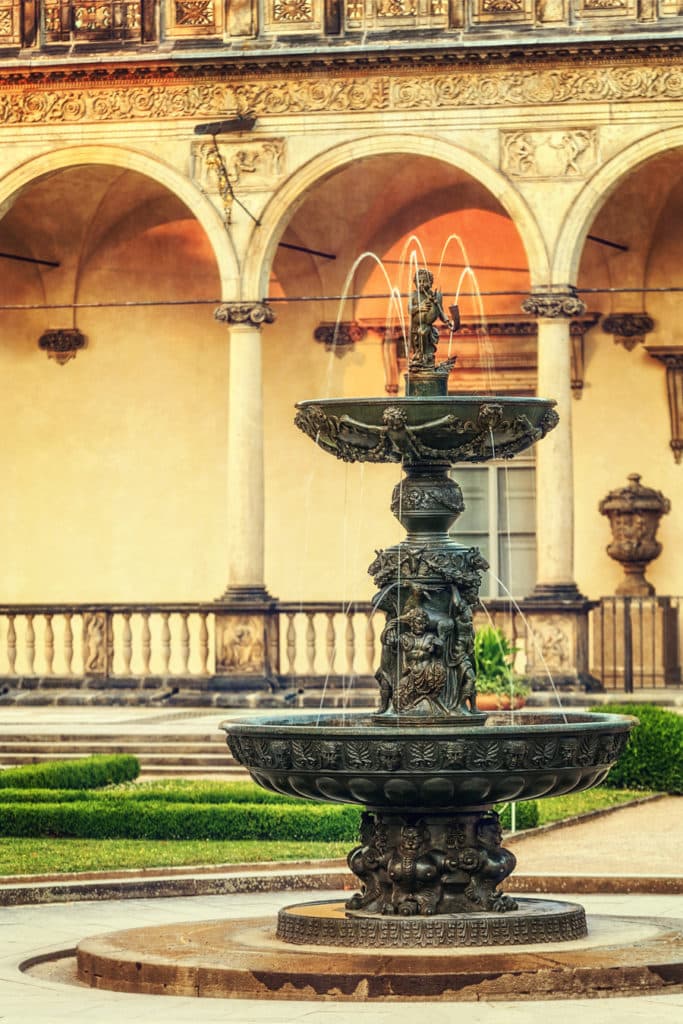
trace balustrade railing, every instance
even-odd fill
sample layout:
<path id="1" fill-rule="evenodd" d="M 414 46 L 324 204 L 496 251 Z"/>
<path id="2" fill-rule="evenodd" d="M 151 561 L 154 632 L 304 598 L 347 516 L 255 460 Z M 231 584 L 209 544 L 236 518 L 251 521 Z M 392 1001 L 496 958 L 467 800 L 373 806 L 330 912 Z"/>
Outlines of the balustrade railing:
<path id="1" fill-rule="evenodd" d="M 214 674 L 214 605 L 177 605 L 22 605 L 0 606 L 0 676 L 8 679 L 25 678 L 143 678 L 155 676 L 166 678 L 204 678 Z"/>
<path id="2" fill-rule="evenodd" d="M 227 678 L 217 659 L 216 631 L 220 631 L 226 608 L 216 603 L 187 603 L 179 604 L 0 604 L 0 680 L 25 686 L 35 679 L 58 688 L 61 680 L 77 686 L 79 680 L 87 680 L 91 688 L 114 686 L 121 680 L 137 681 L 144 690 L 146 679 L 185 681 L 195 687 L 215 678 Z M 385 615 L 375 613 L 370 602 L 280 602 L 275 613 L 278 629 L 269 631 L 270 682 L 285 688 L 329 686 L 335 688 L 370 684 L 378 665 Z M 681 666 L 683 659 L 682 598 L 665 596 L 648 598 L 604 597 L 589 614 L 591 660 L 590 671 L 606 688 L 634 692 L 641 689 L 681 684 Z M 516 651 L 516 669 L 523 675 L 538 639 L 530 635 L 522 615 L 500 599 L 488 601 L 475 615 L 475 627 L 490 624 L 500 627 Z"/>

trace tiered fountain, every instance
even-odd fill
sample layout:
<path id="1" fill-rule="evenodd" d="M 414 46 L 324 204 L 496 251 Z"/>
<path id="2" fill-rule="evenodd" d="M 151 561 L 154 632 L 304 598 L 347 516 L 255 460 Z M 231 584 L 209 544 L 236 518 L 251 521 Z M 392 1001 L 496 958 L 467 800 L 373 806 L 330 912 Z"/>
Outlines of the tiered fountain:
<path id="1" fill-rule="evenodd" d="M 452 464 L 510 457 L 541 439 L 559 421 L 552 401 L 546 399 L 448 396 L 447 383 L 453 360 L 436 365 L 437 319 L 450 324 L 429 271 L 418 270 L 410 303 L 410 356 L 405 397 L 300 402 L 295 423 L 324 450 L 345 461 L 402 463 L 406 476 L 394 489 L 391 509 L 408 532 L 401 544 L 377 552 L 369 570 L 378 588 L 374 606 L 386 614 L 377 678 L 381 698 L 376 712 L 275 716 L 223 723 L 232 753 L 260 785 L 280 793 L 363 806 L 360 842 L 347 857 L 359 890 L 346 901 L 304 903 L 281 910 L 275 935 L 271 921 L 212 922 L 133 931 L 84 941 L 78 949 L 78 978 L 91 984 L 136 991 L 280 998 L 503 998 L 545 987 L 545 992 L 589 992 L 590 983 L 577 980 L 589 971 L 596 991 L 624 982 L 621 973 L 604 980 L 614 961 L 595 948 L 577 951 L 577 943 L 591 943 L 582 906 L 546 899 L 513 898 L 498 889 L 515 867 L 515 856 L 504 848 L 495 803 L 578 791 L 600 784 L 621 752 L 634 719 L 606 714 L 530 712 L 486 715 L 477 710 L 472 619 L 485 562 L 478 549 L 459 545 L 448 533 L 464 505 L 461 491 L 450 475 Z"/>
<path id="2" fill-rule="evenodd" d="M 378 588 L 373 604 L 386 615 L 377 674 L 381 703 L 373 715 L 328 715 L 224 723 L 231 750 L 259 784 L 274 791 L 321 800 L 364 804 L 360 844 L 347 859 L 361 887 L 344 905 L 288 908 L 279 915 L 278 935 L 287 942 L 381 946 L 511 944 L 578 938 L 587 932 L 580 906 L 509 898 L 497 888 L 515 867 L 515 857 L 501 846 L 501 831 L 494 803 L 584 790 L 602 781 L 622 750 L 634 720 L 602 714 L 527 713 L 515 719 L 477 711 L 473 622 L 481 576 L 488 566 L 477 548 L 460 546 L 448 533 L 464 506 L 461 489 L 450 476 L 452 464 L 511 457 L 539 440 L 559 422 L 553 401 L 536 398 L 448 397 L 447 382 L 454 360 L 436 365 L 437 319 L 457 328 L 445 313 L 430 271 L 419 269 L 410 301 L 409 363 L 405 398 L 336 399 L 300 402 L 295 423 L 324 450 L 345 461 L 401 463 L 406 475 L 393 491 L 391 509 L 408 532 L 404 542 L 377 552 L 369 570 Z"/>

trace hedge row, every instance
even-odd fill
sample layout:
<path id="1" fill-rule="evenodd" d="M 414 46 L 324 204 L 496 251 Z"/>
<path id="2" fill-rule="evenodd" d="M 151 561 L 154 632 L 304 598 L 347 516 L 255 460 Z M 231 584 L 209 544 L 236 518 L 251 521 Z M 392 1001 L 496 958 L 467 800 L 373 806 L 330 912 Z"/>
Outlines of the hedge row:
<path id="1" fill-rule="evenodd" d="M 238 804 L 198 805 L 91 799 L 62 803 L 18 803 L 0 804 L 0 831 L 4 836 L 46 838 L 138 839 L 158 840 L 231 840 L 354 841 L 358 837 L 361 809 L 353 806 L 314 806 Z"/>
<path id="2" fill-rule="evenodd" d="M 117 783 L 132 781 L 139 775 L 140 767 L 138 759 L 130 755 L 95 755 L 88 757 L 71 760 L 57 761 L 25 765 L 0 771 L 0 788 L 55 789 L 87 790 Z"/>
<path id="3" fill-rule="evenodd" d="M 649 789 L 676 794 L 683 794 L 683 718 L 676 713 L 650 705 L 638 704 L 614 704 L 595 707 L 590 710 L 609 713 L 633 715 L 639 719 L 639 724 L 631 732 L 624 752 L 607 777 L 605 785 L 618 788 Z"/>
<path id="4" fill-rule="evenodd" d="M 521 801 L 516 804 L 516 829 L 520 830 L 534 828 L 538 826 L 540 818 L 538 802 L 534 800 L 528 801 Z M 498 807 L 502 829 L 509 830 L 511 827 L 511 804 L 505 804 L 502 810 Z"/>

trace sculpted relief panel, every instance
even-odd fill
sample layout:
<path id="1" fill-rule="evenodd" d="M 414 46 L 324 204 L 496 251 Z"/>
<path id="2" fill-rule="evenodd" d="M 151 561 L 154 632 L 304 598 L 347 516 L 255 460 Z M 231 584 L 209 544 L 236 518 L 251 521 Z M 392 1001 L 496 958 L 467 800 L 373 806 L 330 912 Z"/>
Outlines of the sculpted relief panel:
<path id="1" fill-rule="evenodd" d="M 599 134 L 597 128 L 561 130 L 552 131 L 501 131 L 501 166 L 503 171 L 513 177 L 532 179 L 556 179 L 581 178 L 593 171 L 599 162 Z"/>
<path id="2" fill-rule="evenodd" d="M 217 148 L 229 182 L 237 193 L 272 189 L 285 174 L 285 143 L 283 139 L 260 139 L 256 141 L 245 141 L 215 144 L 211 141 L 193 142 L 191 154 L 191 176 L 196 185 L 207 194 L 217 194 L 221 192 Z"/>

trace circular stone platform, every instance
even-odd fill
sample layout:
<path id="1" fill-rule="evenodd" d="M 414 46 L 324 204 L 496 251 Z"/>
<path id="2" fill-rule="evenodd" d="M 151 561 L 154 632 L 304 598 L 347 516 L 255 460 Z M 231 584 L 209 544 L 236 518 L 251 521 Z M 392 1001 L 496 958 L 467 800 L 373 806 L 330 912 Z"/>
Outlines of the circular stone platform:
<path id="1" fill-rule="evenodd" d="M 451 1001 L 537 999 L 646 994 L 683 990 L 683 937 L 679 922 L 631 918 L 589 917 L 589 936 L 576 941 L 511 947 L 459 948 L 369 949 L 292 945 L 277 939 L 272 918 L 168 925 L 119 932 L 85 939 L 77 949 L 78 980 L 93 987 L 137 993 L 241 998 L 405 1001 L 412 1000 L 438 1000 Z M 67 977 L 69 960 L 64 960 L 64 972 Z"/>
<path id="2" fill-rule="evenodd" d="M 518 909 L 504 913 L 469 913 L 423 917 L 380 916 L 356 911 L 347 913 L 343 902 L 317 901 L 283 908 L 278 914 L 277 937 L 291 944 L 317 946 L 419 948 L 466 946 L 504 946 L 577 940 L 587 936 L 585 913 L 581 905 L 556 901 L 533 899 L 517 899 Z"/>

